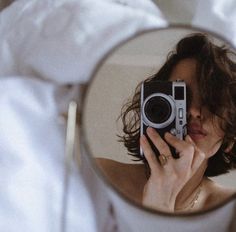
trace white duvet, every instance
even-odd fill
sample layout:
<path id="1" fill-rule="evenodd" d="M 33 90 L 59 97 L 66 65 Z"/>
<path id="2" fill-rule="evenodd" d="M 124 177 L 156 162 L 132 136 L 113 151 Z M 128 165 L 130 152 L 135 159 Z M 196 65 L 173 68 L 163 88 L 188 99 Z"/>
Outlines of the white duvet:
<path id="1" fill-rule="evenodd" d="M 158 8 L 150 0 L 126 0 L 120 1 L 98 0 L 18 0 L 0 13 L 0 155 L 0 231 L 28 231 L 32 232 L 43 231 L 60 231 L 62 206 L 66 122 L 63 116 L 67 111 L 69 101 L 78 96 L 77 84 L 86 82 L 98 62 L 110 48 L 119 42 L 141 30 L 166 26 L 166 21 Z M 93 203 L 79 171 L 75 169 L 72 174 L 71 185 L 69 196 L 71 202 L 67 214 L 67 231 L 97 231 L 98 225 Z M 200 4 L 194 16 L 193 24 L 212 29 L 215 21 L 220 25 L 213 30 L 221 32 L 224 28 L 226 37 L 236 44 L 235 14 L 228 8 L 224 8 L 222 1 L 215 1 L 220 3 L 218 10 L 214 9 L 212 1 L 201 1 L 202 5 L 209 3 L 209 10 L 208 14 L 203 15 Z M 226 28 L 222 26 L 226 21 L 230 25 Z"/>

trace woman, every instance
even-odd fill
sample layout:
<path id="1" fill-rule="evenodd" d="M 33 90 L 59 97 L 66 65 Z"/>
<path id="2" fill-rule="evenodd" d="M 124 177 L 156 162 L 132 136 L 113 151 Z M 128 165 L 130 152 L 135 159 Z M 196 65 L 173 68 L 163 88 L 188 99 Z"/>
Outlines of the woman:
<path id="1" fill-rule="evenodd" d="M 129 153 L 138 160 L 143 160 L 144 165 L 123 164 L 112 161 L 100 159 L 98 163 L 119 189 L 129 197 L 153 209 L 170 212 L 186 212 L 207 209 L 225 200 L 234 194 L 235 190 L 226 188 L 211 181 L 208 177 L 220 175 L 236 167 L 236 72 L 235 55 L 226 48 L 214 45 L 205 34 L 196 33 L 182 39 L 176 46 L 176 50 L 169 54 L 167 61 L 155 75 L 145 81 L 153 81 L 158 80 L 167 81 L 174 81 L 178 79 L 185 81 L 188 92 L 187 105 L 187 134 L 183 141 L 167 132 L 162 139 L 154 128 L 147 128 L 147 135 L 161 155 L 156 155 L 145 135 L 140 136 L 140 84 L 136 89 L 133 99 L 124 106 L 121 116 L 124 125 L 123 129 L 124 135 L 120 137 Z M 179 155 L 178 159 L 173 158 L 169 147 L 173 146 Z M 140 145 L 144 153 L 144 157 L 140 155 Z"/>

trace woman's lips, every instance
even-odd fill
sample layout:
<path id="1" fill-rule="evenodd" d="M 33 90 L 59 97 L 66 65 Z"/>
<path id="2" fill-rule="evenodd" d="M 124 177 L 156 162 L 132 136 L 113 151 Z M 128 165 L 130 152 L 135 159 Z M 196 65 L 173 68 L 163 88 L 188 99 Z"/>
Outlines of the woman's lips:
<path id="1" fill-rule="evenodd" d="M 187 133 L 193 140 L 197 140 L 205 138 L 207 134 L 205 130 L 203 130 L 201 126 L 197 124 L 193 123 L 192 124 L 190 123 L 187 128 Z"/>

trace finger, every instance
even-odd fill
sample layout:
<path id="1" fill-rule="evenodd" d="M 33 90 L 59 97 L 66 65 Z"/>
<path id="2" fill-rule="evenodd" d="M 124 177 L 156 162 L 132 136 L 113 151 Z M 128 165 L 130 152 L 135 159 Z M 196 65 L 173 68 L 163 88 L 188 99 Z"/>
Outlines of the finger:
<path id="1" fill-rule="evenodd" d="M 198 148 L 196 144 L 188 134 L 185 138 L 185 141 L 192 144 L 193 147 L 194 145 L 194 152 L 195 150 L 194 154 L 192 164 L 191 166 L 193 170 L 200 168 L 204 162 L 203 162 L 205 159 L 205 154 Z"/>
<path id="2" fill-rule="evenodd" d="M 195 143 L 189 135 L 186 135 L 185 137 L 185 141 L 191 144 L 195 147 L 197 147 Z"/>
<path id="3" fill-rule="evenodd" d="M 161 153 L 159 154 L 164 154 L 166 156 L 170 156 L 171 154 L 168 144 L 165 142 L 157 132 L 156 130 L 150 127 L 147 128 L 147 133 L 152 142 L 158 150 Z"/>
<path id="4" fill-rule="evenodd" d="M 155 172 L 160 169 L 160 165 L 158 161 L 157 160 L 156 156 L 151 147 L 146 137 L 144 136 L 146 135 L 142 135 L 140 138 L 140 144 L 143 151 L 145 157 L 147 161 L 152 173 Z"/>
<path id="5" fill-rule="evenodd" d="M 184 140 L 182 140 L 171 134 L 172 133 L 166 132 L 168 133 L 165 133 L 164 137 L 167 143 L 169 144 L 176 149 L 178 153 L 182 153 L 183 151 L 194 152 L 193 149 L 194 151 L 194 146 L 190 143 L 188 143 Z"/>

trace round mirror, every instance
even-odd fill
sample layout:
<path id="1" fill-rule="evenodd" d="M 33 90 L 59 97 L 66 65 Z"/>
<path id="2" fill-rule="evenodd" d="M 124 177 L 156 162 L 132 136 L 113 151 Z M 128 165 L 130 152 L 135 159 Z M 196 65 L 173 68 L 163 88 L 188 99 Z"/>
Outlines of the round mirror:
<path id="1" fill-rule="evenodd" d="M 82 128 L 87 150 L 91 155 L 91 159 L 98 171 L 109 185 L 124 197 L 133 203 L 158 212 L 177 213 L 185 213 L 200 212 L 213 209 L 234 198 L 236 191 L 235 173 L 236 161 L 236 57 L 233 47 L 220 37 L 202 30 L 178 26 L 174 26 L 164 29 L 147 31 L 119 45 L 109 53 L 99 65 L 86 92 L 83 108 L 82 123 Z"/>

